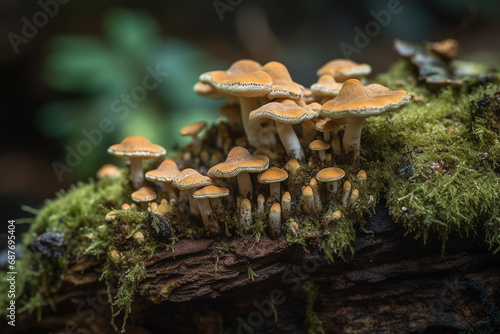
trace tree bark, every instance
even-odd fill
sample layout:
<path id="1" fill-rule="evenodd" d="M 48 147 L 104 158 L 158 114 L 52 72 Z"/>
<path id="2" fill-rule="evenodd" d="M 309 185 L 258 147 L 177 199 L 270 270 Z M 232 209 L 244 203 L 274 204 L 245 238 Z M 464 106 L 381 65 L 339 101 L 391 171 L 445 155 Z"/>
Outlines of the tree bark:
<path id="1" fill-rule="evenodd" d="M 446 253 L 441 255 L 441 241 L 432 238 L 425 244 L 406 235 L 400 225 L 391 222 L 383 205 L 379 205 L 377 213 L 366 225 L 374 233 L 360 233 L 354 244 L 354 255 L 344 258 L 336 258 L 333 264 L 327 263 L 321 253 L 313 249 L 307 254 L 302 246 L 289 244 L 284 238 L 274 240 L 264 237 L 257 244 L 253 238 L 182 240 L 175 245 L 175 253 L 160 251 L 146 262 L 148 277 L 141 282 L 132 305 L 132 313 L 127 323 L 127 333 L 307 333 L 310 316 L 306 316 L 307 292 L 302 290 L 305 281 L 313 283 L 317 293 L 313 308 L 326 333 L 456 333 L 471 329 L 484 333 L 498 333 L 500 328 L 500 256 L 492 254 L 481 235 L 467 238 L 452 235 L 446 246 Z M 100 263 L 95 257 L 85 257 L 70 266 L 64 279 L 63 287 L 54 299 L 55 310 L 45 309 L 40 323 L 30 314 L 19 314 L 16 328 L 6 328 L 6 333 L 113 333 L 104 283 L 98 280 L 101 272 Z M 249 266 L 255 274 L 253 282 L 249 278 Z M 274 311 L 269 300 L 274 298 Z M 318 241 L 311 239 L 311 245 Z"/>

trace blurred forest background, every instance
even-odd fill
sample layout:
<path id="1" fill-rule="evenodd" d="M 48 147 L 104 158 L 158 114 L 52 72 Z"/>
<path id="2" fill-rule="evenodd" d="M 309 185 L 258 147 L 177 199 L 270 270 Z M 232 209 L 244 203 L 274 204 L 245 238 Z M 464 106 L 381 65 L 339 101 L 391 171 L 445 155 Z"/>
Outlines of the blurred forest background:
<path id="1" fill-rule="evenodd" d="M 398 58 L 392 47 L 394 37 L 418 43 L 453 38 L 462 43 L 459 58 L 480 61 L 500 66 L 500 1 L 474 1 L 456 0 L 434 1 L 389 0 L 385 1 L 352 0 L 274 1 L 224 0 L 188 1 L 161 1 L 1 0 L 0 5 L 0 69 L 4 83 L 1 90 L 0 201 L 2 208 L 1 227 L 10 219 L 32 216 L 20 209 L 22 205 L 38 207 L 60 189 L 67 189 L 70 184 L 94 177 L 97 169 L 106 162 L 124 163 L 106 154 L 106 148 L 130 135 L 142 135 L 172 151 L 187 141 L 177 135 L 179 127 L 198 120 L 212 122 L 219 118 L 217 110 L 222 101 L 199 98 L 191 91 L 199 75 L 206 71 L 225 68 L 238 59 L 251 58 L 263 63 L 273 60 L 280 61 L 288 67 L 293 79 L 307 87 L 316 81 L 315 70 L 331 59 L 344 57 L 340 46 L 344 43 L 354 46 L 356 27 L 364 32 L 366 24 L 375 20 L 373 15 L 398 2 L 401 9 L 350 59 L 371 64 L 375 75 L 386 70 Z M 88 140 L 86 134 L 94 134 L 94 143 L 72 170 L 57 176 L 53 168 L 54 161 L 66 165 L 68 150 L 84 149 L 81 143 Z M 137 86 L 143 86 L 143 79 L 157 68 L 168 74 L 140 101 L 125 102 L 124 95 L 130 95 Z M 112 129 L 100 137 L 92 130 L 100 128 L 103 119 L 111 119 Z"/>

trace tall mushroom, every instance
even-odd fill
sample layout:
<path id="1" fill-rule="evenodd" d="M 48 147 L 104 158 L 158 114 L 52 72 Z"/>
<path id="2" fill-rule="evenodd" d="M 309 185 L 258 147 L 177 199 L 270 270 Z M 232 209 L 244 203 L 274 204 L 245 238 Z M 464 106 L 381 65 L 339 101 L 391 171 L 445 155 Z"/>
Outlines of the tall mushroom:
<path id="1" fill-rule="evenodd" d="M 110 155 L 129 158 L 133 185 L 136 190 L 144 183 L 144 174 L 142 166 L 142 159 L 156 158 L 166 154 L 166 150 L 160 145 L 153 144 L 146 138 L 138 136 L 129 136 L 123 140 L 120 144 L 110 146 L 107 151 Z"/>
<path id="2" fill-rule="evenodd" d="M 265 170 L 269 167 L 269 158 L 265 156 L 261 155 L 252 156 L 248 150 L 240 146 L 235 146 L 229 153 L 225 161 L 216 165 L 209 169 L 208 175 L 212 177 L 227 178 L 236 176 L 240 194 L 244 197 L 251 197 L 253 193 L 253 186 L 249 174 L 250 172 L 255 173 L 261 172 Z"/>
<path id="3" fill-rule="evenodd" d="M 193 197 L 198 203 L 204 225 L 205 227 L 210 233 L 215 235 L 220 233 L 220 226 L 217 220 L 214 216 L 212 206 L 210 202 L 211 199 L 218 199 L 229 195 L 229 189 L 212 185 L 209 185 L 204 187 L 193 192 Z"/>
<path id="4" fill-rule="evenodd" d="M 348 116 L 347 123 L 343 138 L 343 147 L 346 154 L 353 153 L 353 160 L 357 161 L 359 157 L 361 134 L 365 118 L 373 116 L 379 115 L 389 110 L 393 110 L 409 103 L 411 98 L 407 92 L 401 90 L 393 91 L 388 88 L 378 84 L 374 84 L 364 87 L 360 81 L 356 79 L 349 79 L 343 85 L 337 97 L 323 104 L 320 113 L 324 116 L 336 119 Z"/>
<path id="5" fill-rule="evenodd" d="M 262 126 L 250 123 L 248 119 L 248 114 L 253 110 L 259 107 L 260 103 L 257 98 L 266 96 L 271 90 L 273 82 L 271 76 L 262 70 L 262 66 L 257 62 L 250 60 L 239 60 L 231 65 L 227 71 L 212 71 L 201 74 L 199 78 L 200 82 L 210 84 L 220 92 L 229 95 L 234 96 L 239 98 L 241 117 L 246 136 L 250 145 L 257 148 L 263 145 L 268 139 L 259 137 Z"/>
<path id="6" fill-rule="evenodd" d="M 249 118 L 252 123 L 260 123 L 269 120 L 275 120 L 277 130 L 281 141 L 287 153 L 287 155 L 299 161 L 305 161 L 305 155 L 298 138 L 292 126 L 294 124 L 298 124 L 305 120 L 312 119 L 316 115 L 310 110 L 300 105 L 296 101 L 289 99 L 281 99 L 276 101 L 268 103 L 254 110 L 250 113 Z"/>

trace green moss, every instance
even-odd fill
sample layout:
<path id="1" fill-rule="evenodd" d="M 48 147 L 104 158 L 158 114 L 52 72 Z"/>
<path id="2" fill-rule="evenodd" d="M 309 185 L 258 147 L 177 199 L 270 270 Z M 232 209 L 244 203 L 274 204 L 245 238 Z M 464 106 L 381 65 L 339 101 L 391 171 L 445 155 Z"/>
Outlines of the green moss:
<path id="1" fill-rule="evenodd" d="M 467 86 L 458 92 L 445 88 L 434 94 L 422 87 L 409 84 L 405 79 L 413 74 L 406 62 L 399 62 L 386 74 L 379 77 L 380 81 L 390 86 L 395 82 L 402 83 L 404 89 L 417 96 L 418 100 L 396 112 L 388 113 L 380 117 L 367 120 L 362 140 L 364 158 L 370 161 L 378 161 L 388 185 L 387 198 L 391 216 L 417 238 L 423 238 L 424 242 L 430 234 L 437 234 L 443 242 L 443 248 L 450 233 L 454 231 L 466 236 L 482 227 L 486 222 L 490 222 L 487 232 L 487 240 L 490 244 L 498 242 L 496 235 L 492 235 L 498 212 L 498 198 L 500 198 L 500 179 L 498 173 L 498 158 L 499 136 L 494 130 L 496 124 L 491 111 L 479 112 L 470 106 L 486 94 L 492 94 L 500 90 L 500 84 L 494 84 L 470 88 L 470 93 L 466 92 Z"/>
<path id="2" fill-rule="evenodd" d="M 318 291 L 313 281 L 305 281 L 297 291 L 301 299 L 305 300 L 305 323 L 307 327 L 307 334 L 325 334 L 322 322 L 319 318 L 317 314 L 314 310 L 314 308 L 317 298 Z"/>

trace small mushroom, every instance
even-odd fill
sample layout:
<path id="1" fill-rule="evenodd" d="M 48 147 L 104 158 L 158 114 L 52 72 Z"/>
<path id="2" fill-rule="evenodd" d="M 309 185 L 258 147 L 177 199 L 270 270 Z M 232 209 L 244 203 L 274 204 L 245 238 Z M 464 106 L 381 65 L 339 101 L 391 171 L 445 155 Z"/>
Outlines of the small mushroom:
<path id="1" fill-rule="evenodd" d="M 242 198 L 241 201 L 239 208 L 239 220 L 241 227 L 245 230 L 249 228 L 252 224 L 253 223 L 252 214 L 252 208 L 250 200 L 247 198 Z"/>
<path id="2" fill-rule="evenodd" d="M 317 151 L 319 155 L 320 160 L 323 161 L 325 160 L 325 156 L 326 152 L 325 151 L 329 149 L 332 146 L 328 143 L 323 142 L 325 141 L 319 140 L 313 140 L 309 145 L 309 149 L 313 151 Z"/>
<path id="3" fill-rule="evenodd" d="M 152 188 L 148 187 L 141 187 L 141 188 L 131 194 L 131 196 L 132 200 L 140 204 L 143 209 L 147 209 L 148 203 L 155 200 L 157 198 L 157 194 L 156 193 Z"/>
<path id="4" fill-rule="evenodd" d="M 198 121 L 184 127 L 178 132 L 182 136 L 191 136 L 193 141 L 193 144 L 194 152 L 197 153 L 200 151 L 201 147 L 202 144 L 200 139 L 198 136 L 201 131 L 207 126 L 207 122 L 203 121 Z"/>
<path id="5" fill-rule="evenodd" d="M 112 179 L 117 178 L 121 176 L 121 172 L 119 168 L 116 165 L 112 164 L 105 164 L 97 171 L 96 175 L 99 180 L 107 178 Z"/>
<path id="6" fill-rule="evenodd" d="M 345 176 L 345 173 L 342 169 L 334 167 L 329 167 L 321 170 L 317 173 L 316 178 L 318 181 L 327 183 L 329 191 L 332 193 L 336 193 L 337 191 L 338 186 L 337 181 L 341 179 Z"/>
<path id="7" fill-rule="evenodd" d="M 190 168 L 185 168 L 182 172 L 175 176 L 172 181 L 172 185 L 180 190 L 182 197 L 182 192 L 186 193 L 189 200 L 189 205 L 191 214 L 195 215 L 199 215 L 199 209 L 197 204 L 194 200 L 193 195 L 194 190 L 212 184 L 212 180 L 207 176 L 201 175 L 197 170 Z"/>
<path id="8" fill-rule="evenodd" d="M 218 211 L 222 205 L 219 198 L 224 197 L 229 195 L 229 189 L 212 185 L 209 185 L 197 190 L 193 192 L 193 197 L 197 200 L 203 221 L 205 227 L 209 233 L 215 235 L 220 234 L 221 230 L 218 220 L 214 219 L 211 201 L 216 199 L 219 200 Z"/>
<path id="9" fill-rule="evenodd" d="M 277 238 L 281 235 L 281 207 L 280 203 L 276 202 L 271 206 L 269 214 L 269 227 L 272 237 L 276 239 Z"/>
<path id="10" fill-rule="evenodd" d="M 371 72 L 371 66 L 367 64 L 360 64 L 350 60 L 346 59 L 335 59 L 330 61 L 320 68 L 316 73 L 318 77 L 320 77 L 327 74 L 333 76 L 335 80 L 339 82 L 343 82 L 349 79 L 356 78 L 360 78 L 370 74 Z"/>
<path id="11" fill-rule="evenodd" d="M 288 173 L 284 170 L 276 167 L 272 167 L 258 174 L 257 179 L 259 183 L 264 184 L 270 184 L 270 195 L 279 203 L 280 197 L 280 183 L 288 178 Z"/>
<path id="12" fill-rule="evenodd" d="M 177 196 L 172 185 L 173 178 L 178 175 L 180 171 L 175 161 L 167 159 L 160 164 L 157 169 L 151 170 L 145 174 L 145 178 L 150 181 L 162 182 L 165 192 L 168 193 L 171 200 L 176 200 Z"/>
<path id="13" fill-rule="evenodd" d="M 299 161 L 305 161 L 305 156 L 299 140 L 292 126 L 294 124 L 298 124 L 305 120 L 312 119 L 316 115 L 304 106 L 302 106 L 295 101 L 290 99 L 282 99 L 268 103 L 250 112 L 249 119 L 252 123 L 261 123 L 270 120 L 274 120 L 276 124 L 276 128 L 280 139 L 287 153 L 287 155 Z"/>
<path id="14" fill-rule="evenodd" d="M 138 136 L 131 136 L 126 138 L 119 144 L 113 145 L 106 151 L 111 155 L 119 157 L 125 157 L 130 159 L 130 165 L 133 185 L 136 190 L 144 183 L 144 174 L 142 166 L 142 159 L 156 158 L 166 154 L 166 150 L 159 145 L 153 144 L 146 138 Z"/>
<path id="15" fill-rule="evenodd" d="M 257 173 L 266 170 L 269 166 L 269 158 L 265 156 L 261 155 L 252 156 L 248 150 L 240 146 L 235 146 L 229 153 L 225 161 L 216 165 L 209 169 L 208 175 L 212 177 L 226 178 L 235 177 L 236 175 L 240 195 L 247 197 L 251 197 L 253 193 L 253 188 L 249 173 Z"/>
<path id="16" fill-rule="evenodd" d="M 289 217 L 290 219 L 292 207 L 291 196 L 290 192 L 286 191 L 283 195 L 281 200 L 282 214 L 284 219 L 287 220 Z"/>

